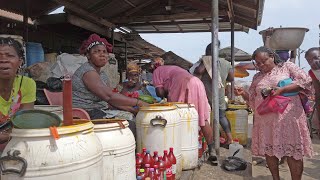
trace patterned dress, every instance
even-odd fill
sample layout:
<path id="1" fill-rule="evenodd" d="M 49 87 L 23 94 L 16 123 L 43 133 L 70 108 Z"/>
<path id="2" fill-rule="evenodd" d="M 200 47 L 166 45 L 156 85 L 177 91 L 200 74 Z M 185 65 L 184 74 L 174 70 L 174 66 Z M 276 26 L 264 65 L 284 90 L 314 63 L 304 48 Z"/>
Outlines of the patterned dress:
<path id="1" fill-rule="evenodd" d="M 291 101 L 287 107 L 283 114 L 273 113 L 262 115 L 255 113 L 254 123 L 252 133 L 252 151 L 253 155 L 262 156 L 268 155 L 269 156 L 275 156 L 278 158 L 285 156 L 290 156 L 297 160 L 301 159 L 305 156 L 310 158 L 313 154 L 312 145 L 308 129 L 306 116 L 299 95 L 291 96 Z M 303 93 L 307 95 L 311 93 L 311 79 L 304 71 L 294 64 L 290 62 L 286 62 L 281 66 L 277 66 L 268 73 L 259 72 L 253 77 L 253 81 L 249 90 L 250 97 L 249 103 L 252 108 L 256 111 L 257 108 L 263 100 L 261 93 L 261 89 L 269 87 L 276 87 L 279 81 L 289 78 L 293 79 L 293 83 L 298 84 L 303 90 L 299 93 Z"/>

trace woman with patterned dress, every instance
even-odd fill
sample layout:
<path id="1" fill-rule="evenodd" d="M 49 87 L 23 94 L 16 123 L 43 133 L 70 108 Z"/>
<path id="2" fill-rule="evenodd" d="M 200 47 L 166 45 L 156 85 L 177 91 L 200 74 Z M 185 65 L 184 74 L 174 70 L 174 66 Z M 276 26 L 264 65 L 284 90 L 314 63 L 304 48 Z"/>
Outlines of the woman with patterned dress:
<path id="1" fill-rule="evenodd" d="M 255 118 L 252 133 L 252 154 L 254 155 L 266 157 L 267 164 L 270 170 L 274 180 L 280 180 L 278 162 L 282 157 L 286 157 L 291 174 L 292 180 L 299 180 L 302 178 L 303 168 L 303 157 L 311 157 L 313 154 L 312 145 L 307 125 L 306 115 L 299 95 L 291 96 L 289 97 L 291 100 L 283 113 L 271 113 L 260 115 L 257 111 L 257 107 L 263 102 L 264 98 L 262 97 L 261 90 L 265 88 L 275 88 L 275 90 L 271 92 L 271 96 L 282 95 L 283 93 L 298 92 L 307 95 L 311 93 L 311 79 L 301 68 L 290 62 L 282 62 L 276 53 L 271 49 L 264 47 L 259 47 L 253 54 L 253 58 L 256 62 L 256 66 L 260 71 L 254 77 L 248 93 L 241 89 L 242 88 L 234 90 L 236 95 L 242 95 L 247 101 L 255 113 Z M 278 83 L 282 80 L 290 78 L 294 81 L 289 85 L 279 88 Z"/>

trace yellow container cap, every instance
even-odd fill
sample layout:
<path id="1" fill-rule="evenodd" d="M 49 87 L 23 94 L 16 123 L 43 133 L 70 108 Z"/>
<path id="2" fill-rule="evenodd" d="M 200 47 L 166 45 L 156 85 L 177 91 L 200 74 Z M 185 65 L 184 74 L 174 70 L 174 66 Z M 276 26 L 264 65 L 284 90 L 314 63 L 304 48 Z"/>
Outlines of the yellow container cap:
<path id="1" fill-rule="evenodd" d="M 228 107 L 230 109 L 248 109 L 248 106 L 247 105 L 237 104 L 228 104 L 227 108 Z"/>

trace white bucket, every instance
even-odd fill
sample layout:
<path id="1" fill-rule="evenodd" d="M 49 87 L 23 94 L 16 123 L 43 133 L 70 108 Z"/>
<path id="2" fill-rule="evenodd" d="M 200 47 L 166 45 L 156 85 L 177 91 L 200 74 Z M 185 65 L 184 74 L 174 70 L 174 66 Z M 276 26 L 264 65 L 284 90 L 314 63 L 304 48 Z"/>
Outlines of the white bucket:
<path id="1" fill-rule="evenodd" d="M 159 105 L 153 105 L 146 107 L 141 107 L 139 112 L 136 117 L 137 139 L 137 151 L 141 152 L 144 147 L 151 152 L 158 151 L 160 156 L 162 156 L 164 150 L 169 150 L 170 146 L 174 148 L 174 154 L 176 158 L 177 162 L 177 166 L 176 179 L 179 179 L 181 176 L 182 168 L 181 159 L 182 161 L 181 148 L 181 123 L 179 114 L 177 110 L 177 107 L 171 104 L 166 104 L 162 105 L 158 104 Z"/>
<path id="2" fill-rule="evenodd" d="M 16 169 L 20 168 L 20 164 L 17 162 L 27 161 L 27 166 L 25 174 L 21 177 L 17 174 L 5 174 L 0 178 L 3 180 L 86 180 L 90 179 L 99 180 L 103 180 L 103 164 L 102 145 L 93 130 L 94 125 L 90 122 L 86 121 L 80 121 L 76 125 L 60 127 L 56 128 L 60 137 L 57 141 L 51 135 L 49 128 L 37 129 L 13 129 L 11 135 L 12 138 L 6 147 L 2 155 L 1 160 L 7 168 L 12 168 Z M 11 158 L 13 157 L 8 157 L 7 152 L 20 152 L 21 154 L 9 161 L 3 161 L 7 158 Z M 2 163 L 0 168 L 4 168 Z"/>
<path id="3" fill-rule="evenodd" d="M 101 143 L 103 147 L 104 175 L 104 180 L 132 180 L 136 179 L 135 153 L 135 140 L 133 135 L 130 129 L 128 128 L 129 124 L 126 120 L 110 119 L 100 119 L 98 120 L 91 120 L 94 124 L 94 131 L 99 138 Z"/>
<path id="4" fill-rule="evenodd" d="M 34 109 L 39 110 L 41 110 L 53 113 L 57 115 L 63 120 L 63 108 L 62 106 L 54 105 L 36 105 L 35 104 Z"/>
<path id="5" fill-rule="evenodd" d="M 196 168 L 198 165 L 198 113 L 195 108 L 196 107 L 192 104 L 188 104 L 179 103 L 175 104 L 179 113 L 181 121 L 181 142 L 182 164 L 182 169 L 184 170 L 188 170 Z"/>

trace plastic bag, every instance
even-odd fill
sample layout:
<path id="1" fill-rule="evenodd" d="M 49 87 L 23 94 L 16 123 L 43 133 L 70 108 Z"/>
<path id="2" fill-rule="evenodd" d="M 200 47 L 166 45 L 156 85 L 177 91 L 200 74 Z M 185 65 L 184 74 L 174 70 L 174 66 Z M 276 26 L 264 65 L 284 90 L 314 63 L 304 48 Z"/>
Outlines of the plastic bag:
<path id="1" fill-rule="evenodd" d="M 62 91 L 63 85 L 61 78 L 59 78 L 51 77 L 47 79 L 47 84 L 48 90 L 53 91 Z"/>
<path id="2" fill-rule="evenodd" d="M 235 154 L 239 152 L 239 150 L 238 150 L 232 155 L 234 156 L 228 157 L 223 161 L 221 167 L 222 165 L 222 168 L 228 171 L 234 171 L 245 170 L 247 166 L 247 162 L 244 160 L 240 158 L 236 157 L 235 158 Z"/>
<path id="3" fill-rule="evenodd" d="M 291 100 L 290 98 L 282 96 L 269 96 L 258 106 L 257 111 L 260 115 L 262 115 L 270 113 L 280 113 L 282 114 Z"/>

